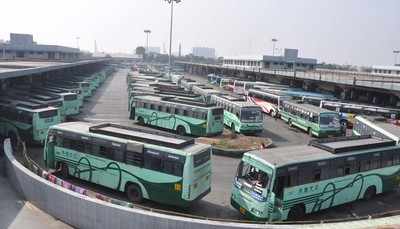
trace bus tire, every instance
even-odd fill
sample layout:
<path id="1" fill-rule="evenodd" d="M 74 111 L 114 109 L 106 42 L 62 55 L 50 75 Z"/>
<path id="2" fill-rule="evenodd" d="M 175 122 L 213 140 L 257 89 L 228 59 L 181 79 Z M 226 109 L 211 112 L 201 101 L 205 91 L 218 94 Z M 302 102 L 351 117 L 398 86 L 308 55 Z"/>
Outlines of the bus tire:
<path id="1" fill-rule="evenodd" d="M 293 127 L 293 125 L 291 119 L 288 119 L 288 123 L 289 127 Z"/>
<path id="2" fill-rule="evenodd" d="M 310 137 L 313 137 L 312 130 L 311 128 L 308 128 L 307 132 Z"/>
<path id="3" fill-rule="evenodd" d="M 186 131 L 184 127 L 182 126 L 178 126 L 176 131 L 178 135 L 182 135 L 182 136 L 186 135 Z"/>
<path id="4" fill-rule="evenodd" d="M 135 203 L 139 203 L 143 202 L 143 197 L 141 189 L 139 186 L 139 185 L 132 183 L 127 183 L 127 185 L 125 191 L 127 197 L 129 201 Z"/>
<path id="5" fill-rule="evenodd" d="M 305 206 L 302 204 L 298 204 L 290 209 L 288 215 L 288 220 L 291 221 L 297 221 L 303 219 L 305 215 Z"/>
<path id="6" fill-rule="evenodd" d="M 236 133 L 235 125 L 233 122 L 231 125 L 231 129 L 232 133 Z"/>
<path id="7" fill-rule="evenodd" d="M 67 164 L 65 163 L 60 163 L 61 174 L 64 178 L 68 178 L 69 176 L 69 169 Z"/>
<path id="8" fill-rule="evenodd" d="M 376 194 L 376 187 L 374 186 L 369 186 L 366 190 L 364 194 L 364 195 L 363 199 L 366 200 L 371 200 Z"/>
<path id="9" fill-rule="evenodd" d="M 144 126 L 145 125 L 144 118 L 142 117 L 138 117 L 138 124 Z"/>

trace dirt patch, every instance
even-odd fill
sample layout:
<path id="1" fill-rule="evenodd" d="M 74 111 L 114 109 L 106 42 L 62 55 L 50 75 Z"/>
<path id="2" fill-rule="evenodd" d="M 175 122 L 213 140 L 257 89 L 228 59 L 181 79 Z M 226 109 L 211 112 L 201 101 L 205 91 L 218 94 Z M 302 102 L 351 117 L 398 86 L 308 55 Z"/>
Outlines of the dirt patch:
<path id="1" fill-rule="evenodd" d="M 261 147 L 265 147 L 271 144 L 271 140 L 267 138 L 263 137 L 253 136 L 248 136 L 240 134 L 234 134 L 228 130 L 224 130 L 223 134 L 218 136 L 212 137 L 201 137 L 196 139 L 197 142 L 211 145 L 221 149 L 242 150 L 251 150 L 260 149 Z"/>

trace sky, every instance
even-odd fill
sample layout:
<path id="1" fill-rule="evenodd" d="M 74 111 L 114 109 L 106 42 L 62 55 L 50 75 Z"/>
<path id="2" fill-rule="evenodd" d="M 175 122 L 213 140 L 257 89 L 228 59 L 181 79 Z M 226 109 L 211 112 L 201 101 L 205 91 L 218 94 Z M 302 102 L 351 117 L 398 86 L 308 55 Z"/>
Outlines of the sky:
<path id="1" fill-rule="evenodd" d="M 174 9 L 173 44 L 173 52 L 177 52 L 178 44 L 182 44 L 183 53 L 189 53 L 194 46 L 214 47 L 219 56 L 259 55 L 272 54 L 272 38 L 278 39 L 276 46 L 279 52 L 285 48 L 297 48 L 301 57 L 317 58 L 319 62 L 359 65 L 393 65 L 394 58 L 393 50 L 400 50 L 400 0 L 394 0 L 226 0 L 182 0 Z M 99 50 L 107 52 L 127 52 L 132 53 L 138 45 L 144 46 L 146 39 L 143 30 L 151 29 L 150 46 L 169 47 L 170 8 L 166 0 L 112 0 L 4 0 L 1 7 L 0 20 L 0 39 L 9 40 L 9 33 L 30 33 L 38 43 L 63 45 L 77 47 L 78 36 L 80 49 L 94 51 L 94 42 L 96 39 Z"/>

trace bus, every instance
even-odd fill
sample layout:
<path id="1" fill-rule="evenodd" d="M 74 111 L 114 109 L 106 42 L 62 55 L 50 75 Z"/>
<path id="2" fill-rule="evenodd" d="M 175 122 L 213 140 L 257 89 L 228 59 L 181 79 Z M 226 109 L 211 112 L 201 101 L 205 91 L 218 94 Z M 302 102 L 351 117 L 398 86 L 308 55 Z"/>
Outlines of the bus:
<path id="1" fill-rule="evenodd" d="M 211 102 L 224 109 L 224 116 L 223 121 L 226 126 L 230 128 L 232 132 L 237 133 L 252 134 L 262 132 L 264 128 L 263 123 L 263 118 L 261 108 L 258 106 L 246 101 L 246 99 L 229 96 L 225 96 L 211 95 Z"/>
<path id="2" fill-rule="evenodd" d="M 336 101 L 329 101 L 325 100 L 320 102 L 320 107 L 338 112 L 340 114 L 342 122 L 344 122 L 349 127 L 353 127 L 355 120 L 356 115 L 380 116 L 383 116 L 389 118 L 396 119 L 400 118 L 400 109 L 388 108 L 381 107 L 361 104 Z"/>
<path id="3" fill-rule="evenodd" d="M 42 104 L 49 106 L 54 107 L 58 109 L 61 120 L 62 121 L 66 120 L 66 118 L 64 102 L 60 96 L 48 94 L 44 94 L 43 91 L 41 94 L 37 93 L 31 93 L 28 91 L 21 91 L 13 89 L 9 89 L 8 91 L 7 89 L 7 97 L 18 100 L 22 101 L 26 101 L 35 103 Z"/>
<path id="4" fill-rule="evenodd" d="M 222 78 L 219 84 L 219 87 L 224 89 L 225 90 L 229 90 L 233 91 L 232 90 L 230 90 L 234 88 L 230 86 L 233 85 L 233 84 L 235 80 L 236 79 L 230 78 Z"/>
<path id="5" fill-rule="evenodd" d="M 220 85 L 220 83 L 222 78 L 223 77 L 215 74 L 209 74 L 207 75 L 208 79 L 208 82 L 211 84 Z"/>
<path id="6" fill-rule="evenodd" d="M 77 95 L 77 99 L 79 104 L 79 108 L 83 107 L 84 97 L 82 90 L 80 88 L 73 86 L 60 85 L 58 86 L 45 84 L 40 87 L 46 88 L 47 90 L 56 91 L 63 91 L 63 93 L 73 93 Z"/>
<path id="7" fill-rule="evenodd" d="M 332 207 L 362 199 L 369 200 L 376 195 L 390 191 L 398 187 L 399 183 L 398 175 L 400 168 L 400 146 L 391 140 L 371 137 L 372 136 L 352 136 L 327 139 L 312 140 L 307 146 L 290 146 L 265 150 L 258 150 L 245 153 L 239 165 L 234 179 L 231 197 L 231 205 L 246 217 L 253 220 L 268 221 L 295 221 L 302 220 L 306 214 L 315 213 Z"/>
<path id="8" fill-rule="evenodd" d="M 20 92 L 22 91 L 27 93 L 33 98 L 47 101 L 52 100 L 57 100 L 62 101 L 62 110 L 60 113 L 62 119 L 63 116 L 68 117 L 73 116 L 79 114 L 80 110 L 80 102 L 76 93 L 73 93 L 63 90 L 52 89 L 50 88 L 33 86 L 29 88 L 25 87 L 25 85 L 18 85 L 13 88 Z M 58 108 L 55 104 L 54 106 Z M 36 95 L 37 97 L 33 96 Z"/>
<path id="9" fill-rule="evenodd" d="M 87 82 L 80 81 L 66 80 L 52 80 L 46 82 L 46 85 L 56 86 L 66 86 L 72 88 L 79 88 L 82 92 L 83 97 L 86 98 L 91 96 L 92 94 L 92 92 L 90 88 L 90 84 Z"/>
<path id="10" fill-rule="evenodd" d="M 85 122 L 70 122 L 53 126 L 49 129 L 44 150 L 44 162 L 51 169 L 59 169 L 64 176 L 71 176 L 125 193 L 130 202 L 139 203 L 146 199 L 164 204 L 182 207 L 188 207 L 192 203 L 201 199 L 211 191 L 211 145 L 195 143 L 194 139 L 150 130 L 138 129 L 108 123 L 95 125 Z"/>
<path id="11" fill-rule="evenodd" d="M 249 102 L 251 102 L 261 107 L 262 111 L 267 114 L 268 114 L 273 117 L 279 117 L 279 109 L 281 105 L 281 101 L 283 100 L 287 100 L 291 99 L 291 97 L 278 92 L 267 92 L 256 89 L 249 89 L 247 97 Z"/>
<path id="12" fill-rule="evenodd" d="M 194 93 L 202 96 L 204 101 L 206 101 L 206 103 L 213 103 L 211 102 L 210 102 L 212 94 L 213 95 L 225 95 L 227 94 L 218 90 L 216 90 L 212 87 L 206 86 L 201 86 L 197 85 L 192 87 L 192 92 Z"/>
<path id="13" fill-rule="evenodd" d="M 213 104 L 208 104 L 191 100 L 171 97 L 162 97 L 155 95 L 140 95 L 138 96 L 134 96 L 131 100 L 130 119 L 135 120 L 140 124 L 145 125 L 149 125 L 175 131 L 179 135 L 208 136 L 213 136 L 222 134 L 223 130 L 223 110 Z"/>
<path id="14" fill-rule="evenodd" d="M 12 99 L 5 97 L 0 97 L 0 134 L 6 137 L 10 137 L 15 147 L 18 135 L 25 141 L 31 143 L 38 143 L 43 144 L 46 137 L 47 131 L 50 126 L 61 123 L 61 120 L 59 114 L 58 109 L 53 107 L 48 107 L 47 105 L 34 103 L 26 101 L 21 101 Z"/>
<path id="15" fill-rule="evenodd" d="M 308 104 L 303 103 L 300 101 L 286 101 L 284 100 L 280 109 L 280 113 L 281 119 L 287 122 L 290 127 L 295 126 L 307 132 L 311 136 L 321 137 L 340 136 L 343 134 L 343 130 L 340 124 L 339 117 L 339 113 L 325 109 Z"/>
<path id="16" fill-rule="evenodd" d="M 235 80 L 233 83 L 233 92 L 240 95 L 247 95 L 248 90 L 257 87 L 269 86 L 272 84 L 258 81 L 245 81 Z"/>

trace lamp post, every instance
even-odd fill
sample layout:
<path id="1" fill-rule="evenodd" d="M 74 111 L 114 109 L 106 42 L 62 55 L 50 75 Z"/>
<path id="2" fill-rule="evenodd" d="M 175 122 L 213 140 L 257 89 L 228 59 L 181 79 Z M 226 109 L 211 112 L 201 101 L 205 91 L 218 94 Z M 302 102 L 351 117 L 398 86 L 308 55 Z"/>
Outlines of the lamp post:
<path id="1" fill-rule="evenodd" d="M 397 66 L 397 59 L 398 55 L 400 52 L 400 50 L 393 50 L 394 56 L 394 65 Z"/>
<path id="2" fill-rule="evenodd" d="M 146 35 L 146 52 L 149 52 L 149 35 L 151 32 L 151 30 L 144 30 L 144 32 Z"/>
<path id="3" fill-rule="evenodd" d="M 273 43 L 273 56 L 275 56 L 275 50 L 276 42 L 279 40 L 275 38 L 274 38 L 271 40 Z"/>
<path id="4" fill-rule="evenodd" d="M 169 54 L 169 73 L 170 75 L 172 65 L 171 60 L 172 62 L 172 36 L 173 20 L 173 11 L 174 1 L 176 4 L 181 2 L 181 0 L 163 0 L 165 1 L 169 4 L 171 5 L 171 9 L 170 30 L 170 37 Z"/>

